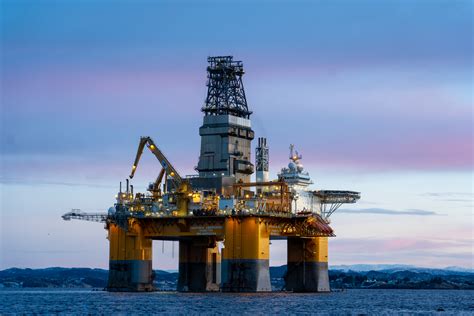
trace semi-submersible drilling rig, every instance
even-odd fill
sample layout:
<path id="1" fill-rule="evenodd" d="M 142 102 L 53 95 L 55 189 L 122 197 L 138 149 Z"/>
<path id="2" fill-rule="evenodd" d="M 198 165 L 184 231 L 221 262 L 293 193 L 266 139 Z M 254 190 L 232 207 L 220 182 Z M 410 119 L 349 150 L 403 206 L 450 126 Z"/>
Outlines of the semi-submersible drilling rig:
<path id="1" fill-rule="evenodd" d="M 286 291 L 323 292 L 330 291 L 328 273 L 328 237 L 334 236 L 328 217 L 343 203 L 356 203 L 361 193 L 349 191 L 310 190 L 311 179 L 301 163 L 302 156 L 290 146 L 289 167 L 281 169 L 276 180 L 269 181 L 269 151 L 266 138 L 258 138 L 255 167 L 251 161 L 251 143 L 254 138 L 250 117 L 252 113 L 248 108 L 242 81 L 244 72 L 242 62 L 233 60 L 231 56 L 208 57 L 207 77 L 207 96 L 202 110 L 204 114 L 203 123 L 199 130 L 201 145 L 199 161 L 196 169 L 198 175 L 182 177 L 150 137 L 141 138 L 130 176 L 133 178 L 145 146 L 161 163 L 161 169 L 155 181 L 148 186 L 148 193 L 134 193 L 128 179 L 123 192 L 121 184 L 114 206 L 105 214 L 95 214 L 73 211 L 62 216 L 66 221 L 72 218 L 105 222 L 110 244 L 109 275 L 107 289 L 111 291 L 153 291 L 152 240 L 166 240 L 179 241 L 179 268 L 178 291 L 209 291 L 248 292 L 271 291 L 269 268 L 269 245 L 271 239 L 286 239 L 288 263 L 286 278 Z M 250 181 L 255 168 L 256 182 Z"/>

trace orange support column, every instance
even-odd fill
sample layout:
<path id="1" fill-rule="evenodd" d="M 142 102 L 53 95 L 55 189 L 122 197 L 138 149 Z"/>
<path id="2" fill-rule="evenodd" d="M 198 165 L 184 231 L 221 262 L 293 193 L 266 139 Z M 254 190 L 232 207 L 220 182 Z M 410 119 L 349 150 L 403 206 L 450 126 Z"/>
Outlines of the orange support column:
<path id="1" fill-rule="evenodd" d="M 288 237 L 288 251 L 287 274 L 285 279 L 286 283 L 286 288 L 288 291 L 303 292 L 330 292 L 328 269 L 328 237 L 322 237 L 305 238 L 297 237 Z"/>
<path id="2" fill-rule="evenodd" d="M 222 290 L 228 292 L 252 292 L 271 291 L 271 287 L 269 269 L 269 232 L 266 226 L 259 218 L 253 217 L 227 217 L 225 224 L 225 235 L 222 265 Z"/>
<path id="3" fill-rule="evenodd" d="M 152 252 L 152 240 L 144 237 L 142 229 L 139 224 L 136 222 L 130 226 L 128 233 L 115 224 L 109 224 L 108 229 L 108 237 L 110 245 L 109 264 L 109 275 L 107 289 L 109 291 L 122 291 L 126 292 L 141 291 L 153 291 Z"/>
<path id="4" fill-rule="evenodd" d="M 215 239 L 211 237 L 194 237 L 190 238 L 181 238 L 179 246 L 179 274 L 177 290 L 181 292 L 198 292 L 219 291 L 220 287 L 221 271 L 221 256 L 218 250 Z"/>

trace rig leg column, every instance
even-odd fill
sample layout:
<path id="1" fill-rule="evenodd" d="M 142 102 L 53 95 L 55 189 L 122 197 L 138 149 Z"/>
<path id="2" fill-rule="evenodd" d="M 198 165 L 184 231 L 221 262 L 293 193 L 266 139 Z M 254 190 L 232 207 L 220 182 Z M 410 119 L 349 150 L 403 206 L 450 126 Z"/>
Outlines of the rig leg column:
<path id="1" fill-rule="evenodd" d="M 140 226 L 136 224 L 127 232 L 115 224 L 109 224 L 108 231 L 108 237 L 110 245 L 109 264 L 109 273 L 107 291 L 132 292 L 150 291 L 154 290 L 153 284 L 152 257 L 152 240 L 144 237 Z"/>
<path id="2" fill-rule="evenodd" d="M 195 237 L 191 239 L 182 239 L 179 243 L 179 274 L 177 290 L 181 292 L 196 292 L 219 291 L 220 284 L 221 264 L 221 258 L 215 240 L 208 237 Z"/>
<path id="3" fill-rule="evenodd" d="M 305 238 L 295 237 L 288 237 L 288 246 L 287 257 L 288 255 L 286 282 L 286 288 L 288 291 L 301 292 L 330 292 L 328 269 L 328 237 L 322 237 Z"/>
<path id="4" fill-rule="evenodd" d="M 271 291 L 271 287 L 269 269 L 269 233 L 265 224 L 259 219 L 254 217 L 232 218 L 228 217 L 225 223 L 225 235 L 222 265 L 222 283 L 221 290 L 227 292 L 260 292 Z"/>

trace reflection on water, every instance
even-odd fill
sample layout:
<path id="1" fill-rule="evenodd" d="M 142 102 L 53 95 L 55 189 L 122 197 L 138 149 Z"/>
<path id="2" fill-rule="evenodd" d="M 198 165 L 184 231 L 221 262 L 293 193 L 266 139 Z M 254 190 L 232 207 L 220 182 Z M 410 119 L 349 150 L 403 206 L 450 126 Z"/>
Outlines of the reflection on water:
<path id="1" fill-rule="evenodd" d="M 338 315 L 347 314 L 357 315 L 364 314 L 375 314 L 373 315 L 400 313 L 417 314 L 436 314 L 443 311 L 443 315 L 470 315 L 474 314 L 474 291 L 438 290 L 352 290 L 323 294 L 265 293 L 266 294 L 196 293 L 158 292 L 150 293 L 111 293 L 100 291 L 61 289 L 0 289 L 0 314 L 21 313 L 29 313 L 106 314 L 113 313 L 128 314 L 132 313 L 161 314 L 312 314 Z"/>

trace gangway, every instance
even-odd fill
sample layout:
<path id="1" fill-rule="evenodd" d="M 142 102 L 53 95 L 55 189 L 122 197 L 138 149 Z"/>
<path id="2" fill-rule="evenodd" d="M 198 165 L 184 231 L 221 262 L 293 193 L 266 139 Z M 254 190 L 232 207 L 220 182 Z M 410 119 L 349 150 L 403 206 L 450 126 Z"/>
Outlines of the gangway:
<path id="1" fill-rule="evenodd" d="M 79 209 L 72 209 L 71 211 L 62 215 L 63 220 L 69 221 L 69 220 L 73 219 L 87 221 L 97 222 L 101 222 L 105 223 L 107 221 L 108 215 L 107 213 L 89 213 L 83 212 Z"/>

